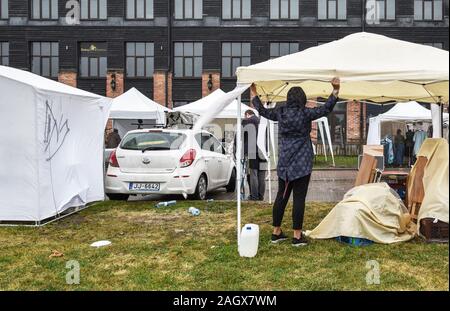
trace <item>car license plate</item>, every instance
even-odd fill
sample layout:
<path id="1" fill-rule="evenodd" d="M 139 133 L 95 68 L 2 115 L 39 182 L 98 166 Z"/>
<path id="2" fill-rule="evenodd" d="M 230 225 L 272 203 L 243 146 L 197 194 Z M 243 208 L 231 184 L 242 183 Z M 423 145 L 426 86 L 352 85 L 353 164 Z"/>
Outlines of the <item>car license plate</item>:
<path id="1" fill-rule="evenodd" d="M 129 186 L 129 190 L 132 191 L 155 192 L 161 191 L 160 190 L 160 184 L 158 183 L 130 183 Z"/>

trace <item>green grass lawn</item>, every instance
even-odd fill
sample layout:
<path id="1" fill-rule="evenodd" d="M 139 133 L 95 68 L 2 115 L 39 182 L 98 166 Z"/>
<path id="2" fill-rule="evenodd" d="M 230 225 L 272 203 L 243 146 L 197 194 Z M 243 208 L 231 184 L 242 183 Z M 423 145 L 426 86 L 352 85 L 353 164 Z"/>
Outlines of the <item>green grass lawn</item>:
<path id="1" fill-rule="evenodd" d="M 154 202 L 135 202 L 121 203 L 109 201 L 97 204 L 77 214 L 40 228 L 0 227 L 0 290 L 448 290 L 448 245 L 426 244 L 420 240 L 394 245 L 374 245 L 362 248 L 349 247 L 332 240 L 313 241 L 305 248 L 293 248 L 288 241 L 279 245 L 270 245 L 269 240 L 271 229 L 271 207 L 267 204 L 243 204 L 242 222 L 253 222 L 260 225 L 261 235 L 259 252 L 256 258 L 240 258 L 237 252 L 235 226 L 235 202 L 179 202 L 174 208 L 154 209 Z M 330 204 L 308 203 L 305 228 L 310 229 L 317 225 L 333 206 Z M 70 260 L 78 260 L 81 268 L 79 285 L 66 285 L 66 262 Z M 366 275 L 369 271 L 365 264 L 370 260 L 378 260 L 380 267 L 380 285 L 370 285 L 366 284 Z M 112 240 L 112 245 L 97 249 L 91 248 L 89 243 L 104 239 Z M 203 211 L 199 217 L 190 216 L 187 212 L 188 207 L 194 205 Z M 285 232 L 291 235 L 290 206 L 287 211 Z M 64 253 L 64 257 L 48 258 L 53 249 Z"/>
<path id="2" fill-rule="evenodd" d="M 358 157 L 356 156 L 335 156 L 335 160 L 336 168 L 352 168 L 357 169 L 358 165 Z M 326 161 L 325 156 L 321 155 L 316 155 L 314 161 L 314 168 L 334 168 L 332 165 L 332 160 L 331 156 L 328 156 Z"/>

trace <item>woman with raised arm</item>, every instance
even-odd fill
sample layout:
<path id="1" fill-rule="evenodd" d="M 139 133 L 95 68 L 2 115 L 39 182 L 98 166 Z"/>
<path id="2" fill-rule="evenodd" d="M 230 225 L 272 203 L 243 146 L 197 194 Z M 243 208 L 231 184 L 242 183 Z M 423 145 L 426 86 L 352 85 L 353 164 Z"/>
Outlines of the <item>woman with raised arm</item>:
<path id="1" fill-rule="evenodd" d="M 255 96 L 252 102 L 254 107 L 261 116 L 273 121 L 278 121 L 279 133 L 279 159 L 277 168 L 278 178 L 278 192 L 273 208 L 273 233 L 270 241 L 274 244 L 287 239 L 281 228 L 284 212 L 290 196 L 293 191 L 293 210 L 292 215 L 294 234 L 292 245 L 297 246 L 307 245 L 307 240 L 302 234 L 302 230 L 305 206 L 305 201 L 313 165 L 313 150 L 310 136 L 312 121 L 327 115 L 332 111 L 337 101 L 340 87 L 340 78 L 332 78 L 333 91 L 324 105 L 319 107 L 311 108 L 306 108 L 307 96 L 301 87 L 293 87 L 288 91 L 286 105 L 268 109 L 263 106 L 259 97 Z M 251 85 L 252 94 L 257 94 L 255 85 Z"/>

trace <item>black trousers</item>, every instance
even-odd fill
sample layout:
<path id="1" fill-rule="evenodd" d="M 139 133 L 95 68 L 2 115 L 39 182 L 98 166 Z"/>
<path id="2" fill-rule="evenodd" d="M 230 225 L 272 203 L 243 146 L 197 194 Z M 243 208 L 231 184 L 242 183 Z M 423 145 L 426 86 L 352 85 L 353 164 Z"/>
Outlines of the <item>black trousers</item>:
<path id="1" fill-rule="evenodd" d="M 285 182 L 285 181 L 279 178 L 278 183 L 278 190 L 276 199 L 274 203 L 273 210 L 273 227 L 281 227 L 282 221 L 287 203 L 292 191 L 293 193 L 293 209 L 292 213 L 293 227 L 294 230 L 301 230 L 303 225 L 304 214 L 305 208 L 305 202 L 311 174 L 289 182 Z"/>

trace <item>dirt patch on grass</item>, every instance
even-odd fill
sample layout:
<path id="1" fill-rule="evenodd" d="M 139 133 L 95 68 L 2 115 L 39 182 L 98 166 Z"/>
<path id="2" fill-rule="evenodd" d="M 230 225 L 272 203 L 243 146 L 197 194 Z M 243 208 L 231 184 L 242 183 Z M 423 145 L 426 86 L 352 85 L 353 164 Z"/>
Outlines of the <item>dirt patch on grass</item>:
<path id="1" fill-rule="evenodd" d="M 174 222 L 179 221 L 182 217 L 179 213 L 171 214 L 167 214 L 151 212 L 132 212 L 126 211 L 128 212 L 118 212 L 118 219 L 129 223 L 142 224 L 151 224 L 156 225 L 165 224 L 169 222 Z"/>

